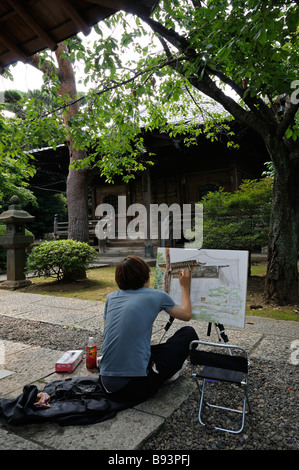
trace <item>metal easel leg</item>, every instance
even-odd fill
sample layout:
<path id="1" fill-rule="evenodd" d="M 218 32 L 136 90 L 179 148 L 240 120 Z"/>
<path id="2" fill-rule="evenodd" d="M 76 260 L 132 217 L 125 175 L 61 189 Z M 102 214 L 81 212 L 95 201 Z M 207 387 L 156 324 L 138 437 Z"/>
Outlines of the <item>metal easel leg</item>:
<path id="1" fill-rule="evenodd" d="M 223 325 L 219 323 L 214 323 L 214 324 L 218 338 L 218 339 L 220 343 L 222 339 L 225 342 L 223 343 L 228 343 L 229 341 L 228 337 L 225 331 L 225 329 Z M 207 336 L 210 336 L 211 333 L 212 323 L 209 323 L 208 325 Z M 229 349 L 229 353 L 231 354 L 231 352 Z"/>
<path id="2" fill-rule="evenodd" d="M 219 342 L 221 342 L 221 339 L 226 343 L 230 342 L 229 341 L 227 336 L 223 325 L 219 323 L 215 323 L 213 324 L 215 327 Z M 210 336 L 211 333 L 212 323 L 209 323 L 208 325 L 207 336 Z"/>

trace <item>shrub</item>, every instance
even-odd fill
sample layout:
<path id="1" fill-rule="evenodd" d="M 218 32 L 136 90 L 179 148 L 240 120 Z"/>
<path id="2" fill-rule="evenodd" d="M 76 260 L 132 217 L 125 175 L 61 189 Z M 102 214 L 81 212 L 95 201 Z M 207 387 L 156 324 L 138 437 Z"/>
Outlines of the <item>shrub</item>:
<path id="1" fill-rule="evenodd" d="M 203 217 L 203 248 L 213 249 L 247 250 L 250 252 L 257 250 L 268 243 L 269 222 L 270 218 L 272 197 L 272 178 L 264 178 L 260 180 L 244 180 L 237 191 L 233 193 L 226 192 L 222 189 L 218 192 L 211 192 L 202 199 L 204 219 Z M 201 225 L 198 223 L 198 230 L 202 229 Z"/>
<path id="2" fill-rule="evenodd" d="M 32 272 L 38 276 L 51 277 L 56 277 L 58 281 L 74 281 L 86 277 L 86 270 L 88 265 L 96 254 L 96 251 L 86 243 L 81 242 L 69 239 L 65 240 L 49 241 L 44 242 L 40 245 L 33 248 L 27 260 L 27 272 Z"/>

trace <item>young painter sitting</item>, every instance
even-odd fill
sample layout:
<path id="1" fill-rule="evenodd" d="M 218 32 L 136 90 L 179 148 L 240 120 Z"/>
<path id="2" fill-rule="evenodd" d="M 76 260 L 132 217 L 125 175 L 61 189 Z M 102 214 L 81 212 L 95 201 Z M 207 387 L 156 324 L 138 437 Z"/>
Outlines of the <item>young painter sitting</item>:
<path id="1" fill-rule="evenodd" d="M 188 322 L 191 317 L 190 286 L 191 276 L 189 271 L 181 271 L 179 278 L 182 294 L 182 301 L 181 306 L 176 305 L 170 296 L 162 291 L 149 288 L 149 279 L 150 267 L 141 258 L 134 256 L 128 256 L 116 266 L 115 278 L 120 290 L 110 293 L 107 298 L 104 313 L 105 324 L 102 351 L 102 356 L 99 366 L 101 383 L 112 399 L 137 402 L 142 401 L 154 395 L 161 384 L 175 375 L 182 367 L 184 362 L 188 355 L 189 345 L 192 340 L 198 339 L 196 332 L 192 327 L 188 326 L 183 327 L 164 343 L 151 346 L 151 337 L 153 324 L 160 311 L 164 310 L 168 312 L 171 317 Z"/>

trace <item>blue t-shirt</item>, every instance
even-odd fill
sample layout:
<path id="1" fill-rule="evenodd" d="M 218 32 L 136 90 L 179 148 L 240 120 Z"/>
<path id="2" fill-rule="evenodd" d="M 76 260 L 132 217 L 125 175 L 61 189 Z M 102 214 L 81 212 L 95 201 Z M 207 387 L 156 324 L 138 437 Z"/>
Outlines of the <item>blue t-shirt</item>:
<path id="1" fill-rule="evenodd" d="M 104 338 L 102 349 L 102 358 L 100 362 L 100 376 L 128 377 L 146 376 L 151 352 L 150 348 L 151 344 L 152 326 L 159 312 L 163 310 L 168 311 L 176 304 L 169 295 L 163 291 L 143 287 L 136 290 L 120 290 L 110 293 L 106 300 L 104 314 L 105 323 Z"/>

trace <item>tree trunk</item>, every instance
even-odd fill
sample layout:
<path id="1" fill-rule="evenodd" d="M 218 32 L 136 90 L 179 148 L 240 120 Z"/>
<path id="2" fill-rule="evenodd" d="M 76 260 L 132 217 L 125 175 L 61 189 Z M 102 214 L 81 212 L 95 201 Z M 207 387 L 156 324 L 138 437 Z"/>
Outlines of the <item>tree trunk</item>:
<path id="1" fill-rule="evenodd" d="M 68 218 L 69 224 L 68 237 L 78 241 L 88 242 L 89 238 L 88 233 L 88 174 L 88 170 L 78 170 L 70 169 L 67 180 L 67 190 Z M 58 67 L 56 67 L 51 63 L 45 61 L 42 67 L 42 71 L 50 76 L 54 69 L 58 76 L 60 83 L 59 91 L 60 96 L 68 95 L 71 99 L 75 99 L 77 95 L 76 83 L 72 64 L 68 57 L 68 47 L 63 43 L 59 43 L 57 50 L 55 51 Z M 86 157 L 85 152 L 75 150 L 73 147 L 73 142 L 70 137 L 68 141 L 70 159 L 70 163 Z M 68 128 L 68 122 L 79 110 L 79 105 L 76 103 L 66 108 L 66 112 L 63 116 L 65 126 Z M 29 58 L 33 66 L 39 69 L 39 56 L 35 54 Z"/>
<path id="2" fill-rule="evenodd" d="M 68 237 L 75 240 L 88 243 L 89 239 L 88 226 L 88 170 L 77 170 L 70 168 L 67 180 L 68 225 Z M 77 95 L 76 83 L 72 65 L 70 61 L 62 55 L 67 51 L 67 47 L 64 43 L 60 43 L 56 52 L 59 69 L 58 74 L 60 82 L 59 94 L 62 96 L 66 94 L 75 99 Z M 70 158 L 70 163 L 86 157 L 86 153 L 82 151 L 74 149 L 72 140 L 70 137 L 68 142 Z M 66 127 L 68 126 L 68 122 L 79 110 L 79 105 L 76 103 L 68 108 L 64 118 Z"/>
<path id="3" fill-rule="evenodd" d="M 69 171 L 67 181 L 67 192 L 68 214 L 68 238 L 88 243 L 89 239 L 88 228 L 88 189 L 87 170 L 77 170 L 70 168 Z M 79 157 L 76 151 L 75 158 L 71 152 L 71 161 Z M 70 143 L 69 148 L 72 153 L 72 147 Z"/>
<path id="4" fill-rule="evenodd" d="M 297 263 L 299 243 L 299 195 L 298 172 L 299 167 L 297 151 L 289 154 L 282 140 L 277 142 L 272 137 L 267 144 L 269 152 L 275 167 L 275 173 L 273 187 L 272 213 L 271 217 L 268 250 L 268 263 L 265 288 L 265 297 L 268 302 L 274 302 L 280 305 L 295 304 L 299 301 L 298 294 L 298 270 Z"/>

